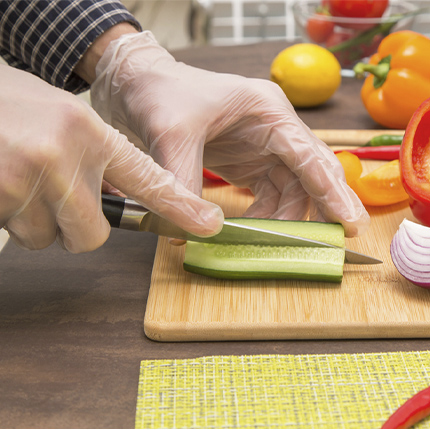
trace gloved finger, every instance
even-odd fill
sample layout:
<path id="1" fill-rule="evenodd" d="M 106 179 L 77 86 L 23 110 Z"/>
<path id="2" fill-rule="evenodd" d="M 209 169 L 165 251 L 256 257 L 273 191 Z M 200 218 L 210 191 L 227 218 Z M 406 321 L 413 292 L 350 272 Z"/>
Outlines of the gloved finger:
<path id="1" fill-rule="evenodd" d="M 278 156 L 291 170 L 299 179 L 304 189 L 313 200 L 326 221 L 333 222 L 339 222 L 344 226 L 346 236 L 356 236 L 362 234 L 368 227 L 370 223 L 370 218 L 366 210 L 357 196 L 345 182 L 340 163 L 332 151 L 328 150 L 326 145 L 322 142 L 308 129 L 297 124 L 288 123 L 279 125 L 273 128 L 267 149 Z"/>
<path id="2" fill-rule="evenodd" d="M 55 216 L 47 205 L 39 200 L 33 200 L 19 212 L 9 220 L 5 228 L 8 230 L 10 236 L 15 243 L 22 248 L 29 250 L 45 249 L 55 241 L 57 228 Z"/>
<path id="3" fill-rule="evenodd" d="M 135 147 L 121 134 L 109 126 L 109 135 L 106 142 L 106 152 L 110 157 L 110 161 L 105 171 L 105 177 L 107 181 L 150 210 L 167 219 L 182 228 L 196 235 L 209 236 L 216 234 L 221 230 L 224 219 L 223 212 L 219 206 L 202 199 L 190 191 L 176 179 L 172 173 L 164 169 L 151 158 Z"/>
<path id="4" fill-rule="evenodd" d="M 102 193 L 104 193 L 126 198 L 127 196 L 115 187 L 105 180 L 103 180 L 102 183 Z"/>
<path id="5" fill-rule="evenodd" d="M 169 238 L 169 244 L 175 246 L 181 246 L 185 245 L 187 241 L 186 240 L 171 238 Z"/>
<path id="6" fill-rule="evenodd" d="M 309 212 L 309 196 L 303 187 L 296 175 L 284 166 L 280 165 L 274 167 L 269 174 L 270 179 L 277 188 L 281 194 L 278 205 L 278 209 L 272 214 L 272 218 L 277 219 L 282 219 L 303 220 L 307 219 Z"/>
<path id="7" fill-rule="evenodd" d="M 150 149 L 150 154 L 154 161 L 163 168 L 173 173 L 178 180 L 189 190 L 201 197 L 203 179 L 202 175 L 203 161 L 204 135 L 200 136 L 193 132 L 184 128 L 185 127 L 177 123 L 160 132 L 151 144 Z"/>
<path id="8" fill-rule="evenodd" d="M 309 196 L 304 190 L 298 179 L 286 166 L 279 165 L 273 167 L 268 174 L 268 177 L 263 178 L 256 184 L 250 187 L 255 196 L 255 200 L 246 213 L 248 216 L 281 219 L 302 220 L 307 218 L 309 209 Z"/>
<path id="9" fill-rule="evenodd" d="M 319 208 L 317 207 L 313 201 L 310 201 L 310 205 L 309 220 L 314 221 L 322 222 L 326 221 L 324 217 Z"/>
<path id="10" fill-rule="evenodd" d="M 58 226 L 57 235 L 57 242 L 64 248 L 72 253 L 88 252 L 94 250 L 103 245 L 109 236 L 110 232 L 110 226 L 103 214 L 101 207 L 101 187 L 97 186 L 98 190 L 91 190 L 86 187 L 80 187 L 68 195 L 58 204 L 57 213 L 57 222 Z"/>
<path id="11" fill-rule="evenodd" d="M 278 209 L 278 205 L 280 194 L 278 190 L 268 178 L 265 177 L 255 184 L 250 186 L 250 189 L 254 196 L 254 201 L 246 210 L 243 215 L 244 217 L 261 218 L 271 218 L 272 214 Z"/>
<path id="12" fill-rule="evenodd" d="M 21 163 L 13 163 L 12 168 L 9 170 L 6 165 L 0 162 L 0 172 L 3 173 L 0 177 L 0 228 L 7 224 L 11 217 L 25 209 L 25 205 L 30 201 L 32 193 L 36 192 L 38 181 L 38 177 L 33 175 L 31 169 L 30 170 L 24 161 Z"/>

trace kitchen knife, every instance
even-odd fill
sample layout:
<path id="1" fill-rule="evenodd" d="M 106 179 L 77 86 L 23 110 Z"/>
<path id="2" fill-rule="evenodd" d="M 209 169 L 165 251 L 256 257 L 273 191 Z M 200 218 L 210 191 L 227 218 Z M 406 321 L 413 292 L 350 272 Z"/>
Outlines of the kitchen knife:
<path id="1" fill-rule="evenodd" d="M 228 244 L 244 244 L 278 246 L 298 246 L 339 248 L 338 246 L 306 238 L 243 225 L 226 220 L 220 233 L 210 237 L 201 237 L 191 234 L 163 218 L 151 212 L 133 200 L 107 194 L 102 194 L 102 211 L 112 227 L 137 231 L 145 231 L 172 238 L 208 243 Z M 345 263 L 356 264 L 378 264 L 382 261 L 357 252 L 345 249 Z"/>

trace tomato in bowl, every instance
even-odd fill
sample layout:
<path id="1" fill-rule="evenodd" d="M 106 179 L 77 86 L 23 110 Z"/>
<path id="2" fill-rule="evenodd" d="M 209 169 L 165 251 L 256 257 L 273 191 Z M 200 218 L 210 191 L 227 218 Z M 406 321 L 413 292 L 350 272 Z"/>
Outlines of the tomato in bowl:
<path id="1" fill-rule="evenodd" d="M 372 55 L 376 52 L 382 38 L 392 32 L 397 31 L 411 29 L 418 9 L 415 5 L 407 2 L 390 2 L 386 0 L 298 0 L 293 4 L 292 8 L 299 38 L 299 42 L 308 42 L 315 43 L 328 49 L 338 58 L 342 68 L 351 68 L 358 62 Z M 399 20 L 399 15 L 405 16 Z M 350 16 L 354 14 L 360 16 Z"/>
<path id="2" fill-rule="evenodd" d="M 363 18 L 381 18 L 389 5 L 389 0 L 329 0 L 327 3 L 328 9 L 331 15 L 336 17 Z"/>

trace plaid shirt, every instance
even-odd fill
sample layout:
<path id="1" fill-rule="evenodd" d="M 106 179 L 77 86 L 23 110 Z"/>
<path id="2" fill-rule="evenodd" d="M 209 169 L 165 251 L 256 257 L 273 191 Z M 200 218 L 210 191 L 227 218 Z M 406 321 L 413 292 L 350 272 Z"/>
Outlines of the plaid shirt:
<path id="1" fill-rule="evenodd" d="M 14 67 L 28 71 L 40 77 L 53 85 L 75 93 L 78 93 L 88 88 L 88 84 L 73 73 L 73 69 L 94 40 L 106 30 L 116 24 L 122 22 L 129 22 L 140 30 L 140 25 L 119 0 L 0 0 L 0 54 L 8 64 Z"/>

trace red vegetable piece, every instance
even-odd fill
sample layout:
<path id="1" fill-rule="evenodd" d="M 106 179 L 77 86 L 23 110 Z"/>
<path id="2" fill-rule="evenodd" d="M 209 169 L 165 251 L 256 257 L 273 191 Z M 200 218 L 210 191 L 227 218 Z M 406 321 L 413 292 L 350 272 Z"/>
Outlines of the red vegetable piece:
<path id="1" fill-rule="evenodd" d="M 382 16 L 387 8 L 389 1 L 387 0 L 330 0 L 328 1 L 330 13 L 334 16 L 356 18 L 377 18 Z"/>
<path id="2" fill-rule="evenodd" d="M 403 185 L 410 198 L 410 206 L 413 213 L 416 218 L 425 225 L 430 226 L 430 164 L 429 160 L 430 154 L 430 98 L 421 104 L 412 117 L 407 126 L 400 153 L 400 157 L 401 177 Z"/>
<path id="3" fill-rule="evenodd" d="M 222 177 L 219 176 L 209 170 L 205 168 L 203 168 L 203 177 L 210 180 L 215 181 L 225 182 Z"/>
<path id="4" fill-rule="evenodd" d="M 381 429 L 404 429 L 409 428 L 429 415 L 430 415 L 430 387 L 417 393 L 396 410 L 383 425 Z"/>
<path id="5" fill-rule="evenodd" d="M 370 159 L 391 161 L 399 158 L 399 156 L 401 145 L 392 145 L 388 146 L 368 147 L 361 147 L 353 149 L 347 151 L 357 156 L 361 159 Z M 344 151 L 340 150 L 335 152 L 335 154 Z"/>
<path id="6" fill-rule="evenodd" d="M 328 13 L 321 12 L 317 13 L 307 21 L 306 30 L 309 37 L 313 42 L 318 43 L 322 43 L 326 41 L 330 37 L 333 32 L 334 28 L 334 23 L 325 17 L 330 16 L 326 14 Z"/>

